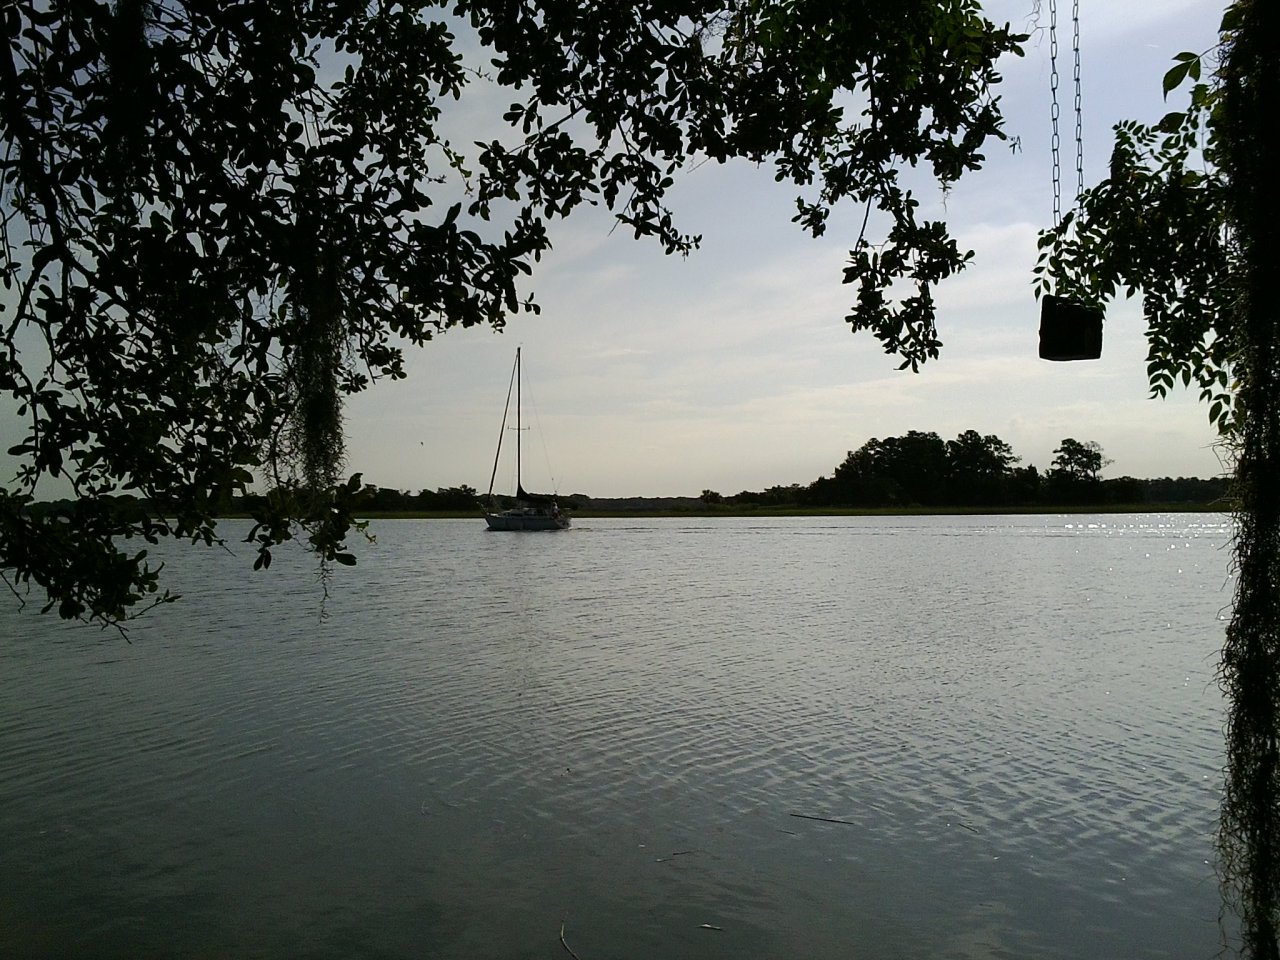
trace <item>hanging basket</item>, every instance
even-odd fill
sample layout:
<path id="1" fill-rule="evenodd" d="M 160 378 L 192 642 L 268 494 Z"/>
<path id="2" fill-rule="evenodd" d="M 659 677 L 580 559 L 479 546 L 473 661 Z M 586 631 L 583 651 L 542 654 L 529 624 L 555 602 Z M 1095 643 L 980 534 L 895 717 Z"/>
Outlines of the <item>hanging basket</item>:
<path id="1" fill-rule="evenodd" d="M 1099 305 L 1046 294 L 1041 301 L 1042 306 L 1039 333 L 1039 358 L 1053 361 L 1093 360 L 1101 357 L 1103 308 Z"/>

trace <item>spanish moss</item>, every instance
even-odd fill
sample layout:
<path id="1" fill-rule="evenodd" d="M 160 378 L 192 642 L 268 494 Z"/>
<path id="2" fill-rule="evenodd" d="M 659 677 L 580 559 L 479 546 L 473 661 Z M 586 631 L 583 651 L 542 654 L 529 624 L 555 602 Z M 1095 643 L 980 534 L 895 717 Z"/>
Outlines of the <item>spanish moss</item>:
<path id="1" fill-rule="evenodd" d="M 331 271 L 320 270 L 313 286 L 303 292 L 299 302 L 291 304 L 291 321 L 294 337 L 289 375 L 291 410 L 289 425 L 290 466 L 308 493 L 319 495 L 336 484 L 344 459 L 342 401 L 339 385 L 345 354 L 345 341 L 341 310 Z"/>
<path id="2" fill-rule="evenodd" d="M 1225 785 L 1218 838 L 1219 868 L 1227 903 L 1240 914 L 1243 955 L 1258 960 L 1280 959 L 1280 720 L 1280 495 L 1280 330 L 1274 305 L 1275 225 L 1280 222 L 1280 142 L 1273 118 L 1278 107 L 1277 72 L 1280 17 L 1274 4 L 1246 0 L 1235 6 L 1239 16 L 1223 61 L 1225 153 L 1231 193 L 1231 214 L 1245 267 L 1239 367 L 1240 434 L 1237 452 L 1238 522 L 1235 556 L 1238 577 L 1233 617 L 1227 631 L 1219 678 L 1228 701 Z"/>

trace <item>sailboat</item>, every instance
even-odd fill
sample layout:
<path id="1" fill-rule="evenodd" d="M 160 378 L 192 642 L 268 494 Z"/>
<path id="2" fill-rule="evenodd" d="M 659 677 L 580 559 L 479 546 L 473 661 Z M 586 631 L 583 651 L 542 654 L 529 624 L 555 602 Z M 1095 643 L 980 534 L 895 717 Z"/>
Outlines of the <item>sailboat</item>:
<path id="1" fill-rule="evenodd" d="M 521 480 L 522 451 L 521 446 L 521 349 L 517 347 L 511 382 L 509 387 L 487 500 L 485 519 L 489 530 L 507 531 L 567 529 L 570 525 L 569 517 L 562 512 L 554 496 L 531 494 L 524 490 Z M 513 386 L 516 399 L 516 492 L 514 505 L 498 511 L 493 491 L 511 404 L 511 396 Z"/>

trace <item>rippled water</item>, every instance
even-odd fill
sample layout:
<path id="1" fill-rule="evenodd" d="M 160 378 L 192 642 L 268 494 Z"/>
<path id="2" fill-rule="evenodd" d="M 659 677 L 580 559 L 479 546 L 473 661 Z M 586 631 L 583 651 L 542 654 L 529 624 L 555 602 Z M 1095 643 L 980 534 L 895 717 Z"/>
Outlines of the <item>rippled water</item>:
<path id="1" fill-rule="evenodd" d="M 1213 958 L 1221 942 L 1211 845 L 1222 761 L 1222 700 L 1212 680 L 1230 598 L 1228 522 L 1221 515 L 1083 517 L 579 520 L 567 534 L 488 534 L 479 520 L 380 522 L 359 566 L 335 575 L 324 621 L 312 563 L 284 553 L 266 575 L 250 573 L 248 552 L 172 550 L 172 582 L 185 598 L 120 637 L 0 609 L 0 955 L 19 957 L 552 958 L 686 958 Z"/>

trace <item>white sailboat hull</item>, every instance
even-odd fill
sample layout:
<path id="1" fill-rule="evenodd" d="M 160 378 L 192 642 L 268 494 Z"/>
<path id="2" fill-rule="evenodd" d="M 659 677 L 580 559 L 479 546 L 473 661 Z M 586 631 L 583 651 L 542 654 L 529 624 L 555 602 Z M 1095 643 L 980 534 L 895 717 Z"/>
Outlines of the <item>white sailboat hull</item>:
<path id="1" fill-rule="evenodd" d="M 486 512 L 485 519 L 489 530 L 508 531 L 534 531 L 567 529 L 570 525 L 569 518 L 560 514 L 554 514 L 534 508 L 518 508 L 495 513 Z"/>

